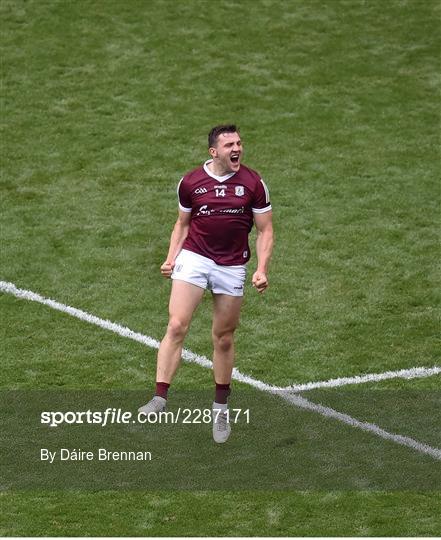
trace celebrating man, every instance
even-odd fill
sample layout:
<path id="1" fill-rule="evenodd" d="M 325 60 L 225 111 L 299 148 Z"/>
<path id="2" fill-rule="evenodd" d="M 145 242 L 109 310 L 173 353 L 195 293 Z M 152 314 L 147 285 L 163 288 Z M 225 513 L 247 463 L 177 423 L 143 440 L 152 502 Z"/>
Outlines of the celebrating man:
<path id="1" fill-rule="evenodd" d="M 213 405 L 213 437 L 216 442 L 221 443 L 227 441 L 231 430 L 227 408 L 234 358 L 234 332 L 238 325 L 246 275 L 246 264 L 250 257 L 248 238 L 254 222 L 257 230 L 256 252 L 257 256 L 257 268 L 252 277 L 252 284 L 261 294 L 268 286 L 267 272 L 273 245 L 272 209 L 268 189 L 258 173 L 242 164 L 243 149 L 238 130 L 235 125 L 221 125 L 213 128 L 208 137 L 210 159 L 201 166 L 185 175 L 178 184 L 179 214 L 172 233 L 167 257 L 161 268 L 162 276 L 173 279 L 169 307 L 169 323 L 158 352 L 155 396 L 152 400 L 138 410 L 146 414 L 165 410 L 168 389 L 180 363 L 182 348 L 193 314 L 201 300 L 205 289 L 212 291 L 213 301 L 212 339 L 214 348 L 213 363 L 215 386 L 215 399 Z"/>

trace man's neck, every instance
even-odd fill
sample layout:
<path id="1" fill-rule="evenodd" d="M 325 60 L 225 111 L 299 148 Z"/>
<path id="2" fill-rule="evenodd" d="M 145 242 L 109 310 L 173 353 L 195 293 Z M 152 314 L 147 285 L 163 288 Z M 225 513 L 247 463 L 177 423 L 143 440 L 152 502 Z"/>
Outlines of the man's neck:
<path id="1" fill-rule="evenodd" d="M 212 161 L 207 164 L 208 169 L 215 175 L 220 177 L 225 176 L 235 171 L 227 171 L 219 166 L 213 159 Z"/>

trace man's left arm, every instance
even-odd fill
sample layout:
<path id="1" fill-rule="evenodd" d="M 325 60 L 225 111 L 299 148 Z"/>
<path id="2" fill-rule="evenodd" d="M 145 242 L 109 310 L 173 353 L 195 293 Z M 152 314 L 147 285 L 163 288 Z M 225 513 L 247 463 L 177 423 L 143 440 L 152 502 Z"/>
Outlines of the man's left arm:
<path id="1" fill-rule="evenodd" d="M 268 286 L 268 268 L 272 252 L 274 240 L 272 218 L 272 211 L 270 210 L 263 213 L 254 213 L 254 221 L 257 231 L 256 247 L 257 261 L 257 269 L 252 278 L 252 283 L 259 293 L 262 293 Z"/>

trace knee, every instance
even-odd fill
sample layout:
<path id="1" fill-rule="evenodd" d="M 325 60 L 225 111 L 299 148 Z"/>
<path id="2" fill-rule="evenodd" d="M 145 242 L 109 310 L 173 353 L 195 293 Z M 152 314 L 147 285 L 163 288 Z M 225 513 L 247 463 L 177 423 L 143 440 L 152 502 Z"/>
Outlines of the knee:
<path id="1" fill-rule="evenodd" d="M 227 352 L 233 347 L 234 341 L 234 331 L 228 331 L 230 332 L 218 333 L 213 332 L 213 343 L 215 348 L 220 351 Z"/>
<path id="2" fill-rule="evenodd" d="M 172 317 L 169 321 L 167 329 L 167 334 L 170 339 L 174 341 L 183 341 L 185 337 L 188 330 L 189 325 L 183 322 L 182 320 Z"/>

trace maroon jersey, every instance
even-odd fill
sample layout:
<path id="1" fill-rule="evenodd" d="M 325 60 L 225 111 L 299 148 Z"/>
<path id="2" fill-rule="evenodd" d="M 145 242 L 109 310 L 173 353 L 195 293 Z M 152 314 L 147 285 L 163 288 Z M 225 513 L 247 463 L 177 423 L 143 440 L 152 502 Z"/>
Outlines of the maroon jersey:
<path id="1" fill-rule="evenodd" d="M 209 258 L 220 265 L 243 265 L 250 259 L 250 251 L 248 237 L 253 225 L 253 213 L 263 213 L 271 210 L 268 189 L 258 173 L 241 164 L 239 171 L 220 177 L 212 173 L 206 165 L 211 161 L 207 161 L 204 165 L 186 174 L 181 180 L 178 187 L 179 208 L 185 212 L 191 212 L 191 221 L 188 235 L 182 247 Z"/>

